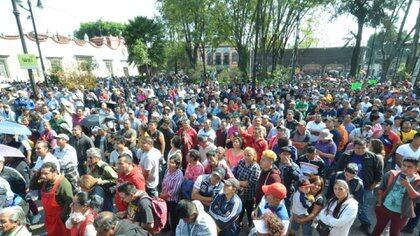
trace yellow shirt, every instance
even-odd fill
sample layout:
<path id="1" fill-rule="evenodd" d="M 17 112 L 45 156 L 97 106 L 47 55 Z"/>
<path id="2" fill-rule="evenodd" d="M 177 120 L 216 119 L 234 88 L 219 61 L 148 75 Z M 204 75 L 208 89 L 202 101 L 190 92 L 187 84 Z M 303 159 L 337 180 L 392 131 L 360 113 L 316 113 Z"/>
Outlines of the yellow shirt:
<path id="1" fill-rule="evenodd" d="M 409 141 L 413 140 L 415 135 L 417 132 L 417 131 L 412 129 L 408 132 L 400 131 L 398 131 L 398 135 L 400 138 L 402 142 L 403 143 L 407 143 Z"/>

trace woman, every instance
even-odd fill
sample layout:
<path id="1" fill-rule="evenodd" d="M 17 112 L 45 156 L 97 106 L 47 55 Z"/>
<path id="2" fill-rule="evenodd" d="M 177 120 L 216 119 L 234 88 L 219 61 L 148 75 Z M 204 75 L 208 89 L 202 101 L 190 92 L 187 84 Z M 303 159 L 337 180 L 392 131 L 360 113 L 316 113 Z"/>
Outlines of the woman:
<path id="1" fill-rule="evenodd" d="M 83 192 L 79 192 L 74 196 L 73 201 L 71 205 L 71 212 L 69 217 L 66 222 L 66 228 L 71 230 L 71 235 L 79 236 L 96 236 L 97 233 L 95 228 L 93 225 L 94 219 L 96 216 L 95 212 L 90 206 L 91 201 L 87 193 Z"/>
<path id="2" fill-rule="evenodd" d="M 109 210 L 108 209 L 104 209 L 104 205 L 105 201 L 107 203 L 111 202 L 112 204 L 112 197 L 107 197 L 103 188 L 99 185 L 98 184 L 98 180 L 92 176 L 87 174 L 88 175 L 82 175 L 78 181 L 77 184 L 79 185 L 83 192 L 87 193 L 91 201 L 90 205 L 91 205 L 94 211 L 98 213 L 105 210 Z"/>
<path id="3" fill-rule="evenodd" d="M 190 199 L 193 186 L 193 185 L 196 180 L 200 175 L 204 174 L 204 167 L 200 161 L 201 157 L 199 151 L 198 151 L 194 149 L 190 149 L 187 155 L 187 158 L 188 164 L 185 171 L 184 180 L 181 187 L 182 195 L 185 199 Z"/>
<path id="4" fill-rule="evenodd" d="M 260 167 L 256 161 L 257 157 L 256 151 L 252 148 L 248 147 L 244 149 L 244 155 L 243 159 L 239 161 L 235 177 L 239 180 L 241 191 L 239 191 L 239 195 L 242 201 L 243 205 L 241 213 L 238 220 L 238 221 L 241 226 L 243 217 L 246 210 L 248 221 L 247 221 L 251 226 L 251 214 L 253 210 L 254 206 L 254 197 L 257 183 L 260 176 L 261 171 Z"/>
<path id="5" fill-rule="evenodd" d="M 297 223 L 302 225 L 307 224 L 311 225 L 313 221 L 318 215 L 321 211 L 324 205 L 325 200 L 322 194 L 324 188 L 324 184 L 323 179 L 316 175 L 309 178 L 309 182 L 313 185 L 310 187 L 310 191 L 308 195 L 312 195 L 313 196 L 315 201 L 313 202 L 312 206 L 309 207 L 308 212 L 310 212 L 310 214 L 304 217 L 299 217 L 295 214 L 293 214 L 293 221 Z"/>
<path id="6" fill-rule="evenodd" d="M 228 165 L 231 169 L 233 172 L 236 168 L 240 160 L 242 160 L 244 156 L 244 150 L 242 150 L 242 142 L 241 138 L 237 137 L 234 137 L 232 140 L 232 145 L 233 147 L 228 149 L 225 153 L 226 160 Z"/>
<path id="7" fill-rule="evenodd" d="M 168 168 L 162 182 L 162 191 L 159 197 L 166 201 L 168 210 L 167 210 L 170 228 L 173 235 L 175 234 L 175 230 L 178 223 L 179 219 L 177 215 L 176 208 L 179 198 L 180 189 L 183 179 L 183 174 L 180 168 L 182 163 L 181 152 L 173 155 L 169 157 L 168 164 Z"/>
<path id="8" fill-rule="evenodd" d="M 384 144 L 378 139 L 371 139 L 369 143 L 369 151 L 370 151 L 379 156 L 382 162 L 383 167 L 384 165 L 383 161 L 384 163 L 385 153 Z"/>
<path id="9" fill-rule="evenodd" d="M 337 180 L 334 185 L 334 197 L 331 199 L 329 201 L 325 208 L 319 213 L 317 231 L 322 235 L 327 235 L 327 231 L 329 236 L 344 236 L 348 235 L 350 229 L 357 215 L 358 209 L 358 202 L 351 197 L 348 185 L 344 180 Z"/>

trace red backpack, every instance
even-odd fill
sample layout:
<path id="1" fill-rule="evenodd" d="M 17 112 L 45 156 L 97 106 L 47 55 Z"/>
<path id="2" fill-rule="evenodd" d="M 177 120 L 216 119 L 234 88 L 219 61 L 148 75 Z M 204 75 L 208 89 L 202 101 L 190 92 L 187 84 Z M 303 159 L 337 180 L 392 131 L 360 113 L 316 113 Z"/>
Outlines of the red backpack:
<path id="1" fill-rule="evenodd" d="M 153 233 L 157 233 L 159 232 L 164 228 L 167 222 L 167 206 L 166 202 L 162 199 L 157 197 L 151 197 L 147 194 L 143 194 L 140 198 L 141 199 L 148 199 L 151 201 L 152 209 L 154 220 L 154 226 L 153 228 L 155 232 Z"/>

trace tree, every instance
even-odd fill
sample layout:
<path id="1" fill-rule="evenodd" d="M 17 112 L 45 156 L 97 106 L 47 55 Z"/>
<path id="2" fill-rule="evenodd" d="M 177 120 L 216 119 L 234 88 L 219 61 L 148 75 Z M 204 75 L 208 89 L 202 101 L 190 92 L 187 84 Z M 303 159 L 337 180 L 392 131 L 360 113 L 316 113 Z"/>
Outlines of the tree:
<path id="1" fill-rule="evenodd" d="M 138 16 L 128 22 L 122 34 L 128 49 L 129 55 L 128 60 L 134 63 L 138 66 L 147 66 L 150 73 L 150 67 L 155 68 L 163 64 L 165 60 L 165 46 L 163 25 L 156 20 L 145 18 L 147 17 Z"/>
<path id="2" fill-rule="evenodd" d="M 86 34 L 89 38 L 103 36 L 117 36 L 121 35 L 125 27 L 124 24 L 116 22 L 98 20 L 94 22 L 91 22 L 81 23 L 79 29 L 75 30 L 74 32 L 74 36 L 78 39 L 83 40 Z"/>
<path id="3" fill-rule="evenodd" d="M 383 13 L 383 6 L 386 0 L 338 0 L 335 4 L 336 16 L 343 14 L 349 14 L 353 16 L 357 22 L 357 33 L 353 33 L 355 40 L 355 44 L 351 58 L 351 66 L 349 76 L 352 77 L 356 76 L 357 71 L 360 63 L 361 43 L 363 32 L 365 25 L 370 24 L 374 24 L 371 22 L 375 22 Z"/>

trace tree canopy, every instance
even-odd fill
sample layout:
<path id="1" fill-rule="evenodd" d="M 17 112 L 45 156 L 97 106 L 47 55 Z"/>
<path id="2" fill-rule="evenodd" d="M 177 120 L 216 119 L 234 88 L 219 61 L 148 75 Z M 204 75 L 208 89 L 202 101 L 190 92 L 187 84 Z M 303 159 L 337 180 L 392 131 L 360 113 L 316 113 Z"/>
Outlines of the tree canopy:
<path id="1" fill-rule="evenodd" d="M 79 28 L 78 29 L 74 31 L 74 36 L 78 39 L 82 40 L 85 38 L 85 34 L 90 38 L 94 37 L 105 36 L 120 36 L 125 28 L 125 25 L 121 23 L 108 21 L 104 21 L 100 19 L 94 22 L 89 22 L 81 23 Z"/>

